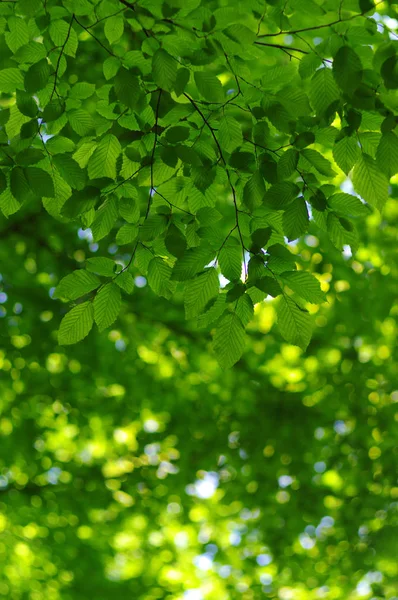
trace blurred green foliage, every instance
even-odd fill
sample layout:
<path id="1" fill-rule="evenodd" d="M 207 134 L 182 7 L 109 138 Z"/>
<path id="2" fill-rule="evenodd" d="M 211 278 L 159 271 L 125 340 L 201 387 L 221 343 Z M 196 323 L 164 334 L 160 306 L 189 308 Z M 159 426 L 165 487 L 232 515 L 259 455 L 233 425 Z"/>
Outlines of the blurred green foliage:
<path id="1" fill-rule="evenodd" d="M 397 326 L 396 204 L 390 199 L 383 215 L 368 216 L 362 242 L 354 258 L 331 251 L 328 240 L 312 233 L 292 249 L 320 278 L 328 303 L 314 308 L 315 336 L 306 352 L 283 342 L 275 326 L 274 301 L 260 303 L 249 331 L 249 343 L 243 358 L 234 369 L 222 373 L 210 351 L 210 338 L 183 320 L 183 303 L 158 299 L 140 277 L 116 327 L 70 349 L 57 346 L 56 333 L 64 307 L 50 297 L 54 286 L 69 267 L 95 255 L 95 247 L 72 227 L 56 223 L 47 215 L 31 213 L 1 223 L 1 282 L 0 474 L 0 593 L 7 598 L 51 599 L 122 598 L 152 599 L 309 598 L 392 598 L 397 589 L 397 411 L 398 391 L 394 356 Z"/>

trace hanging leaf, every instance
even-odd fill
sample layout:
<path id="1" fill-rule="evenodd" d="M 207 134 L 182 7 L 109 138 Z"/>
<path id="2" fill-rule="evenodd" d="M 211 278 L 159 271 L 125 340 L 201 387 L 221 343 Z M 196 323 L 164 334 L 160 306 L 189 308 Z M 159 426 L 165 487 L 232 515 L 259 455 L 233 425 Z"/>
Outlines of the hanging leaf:
<path id="1" fill-rule="evenodd" d="M 228 313 L 220 320 L 215 331 L 214 338 L 214 350 L 220 365 L 223 369 L 227 369 L 233 366 L 241 357 L 243 353 L 245 345 L 245 330 L 239 317 L 238 314 Z"/>
<path id="2" fill-rule="evenodd" d="M 116 319 L 120 311 L 121 303 L 121 295 L 119 287 L 112 283 L 108 283 L 99 290 L 94 299 L 94 318 L 100 332 L 101 332 L 112 324 Z"/>
<path id="3" fill-rule="evenodd" d="M 67 345 L 74 344 L 84 339 L 88 334 L 92 328 L 93 324 L 94 316 L 93 306 L 91 302 L 87 301 L 71 309 L 63 318 L 61 322 L 58 334 L 58 342 L 62 345 Z"/>

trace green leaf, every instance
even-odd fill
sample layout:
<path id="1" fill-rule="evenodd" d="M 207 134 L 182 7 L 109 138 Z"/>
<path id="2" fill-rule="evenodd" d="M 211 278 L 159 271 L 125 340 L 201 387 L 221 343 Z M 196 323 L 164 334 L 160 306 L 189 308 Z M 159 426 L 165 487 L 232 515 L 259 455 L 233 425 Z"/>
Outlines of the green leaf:
<path id="1" fill-rule="evenodd" d="M 93 119 L 91 115 L 86 110 L 82 109 L 71 110 L 71 111 L 67 113 L 68 120 L 72 128 L 77 134 L 81 136 L 85 136 L 92 132 L 94 125 Z"/>
<path id="2" fill-rule="evenodd" d="M 17 50 L 13 57 L 18 63 L 25 63 L 27 64 L 36 63 L 45 58 L 47 54 L 46 49 L 43 43 L 39 43 L 36 41 L 32 41 Z"/>
<path id="3" fill-rule="evenodd" d="M 152 72 L 155 83 L 161 88 L 169 92 L 173 90 L 176 80 L 178 63 L 169 53 L 162 49 L 158 49 L 153 56 L 152 63 Z"/>
<path id="4" fill-rule="evenodd" d="M 138 236 L 138 226 L 134 224 L 127 223 L 120 228 L 116 236 L 116 243 L 119 245 L 125 245 L 130 243 L 134 241 Z"/>
<path id="5" fill-rule="evenodd" d="M 278 180 L 282 181 L 289 178 L 292 175 L 296 173 L 296 169 L 298 164 L 299 155 L 298 151 L 293 148 L 290 148 L 283 153 L 277 164 Z"/>
<path id="6" fill-rule="evenodd" d="M 196 71 L 194 74 L 194 79 L 199 92 L 208 102 L 220 103 L 224 101 L 224 92 L 220 80 L 214 75 L 206 71 Z"/>
<path id="7" fill-rule="evenodd" d="M 107 39 L 110 45 L 112 45 L 120 39 L 123 34 L 124 30 L 124 19 L 121 15 L 116 15 L 110 17 L 106 19 L 104 28 L 104 32 Z"/>
<path id="8" fill-rule="evenodd" d="M 119 213 L 122 218 L 129 223 L 137 223 L 140 218 L 140 212 L 139 205 L 136 199 L 128 197 L 122 197 L 119 203 Z"/>
<path id="9" fill-rule="evenodd" d="M 34 198 L 34 194 L 32 190 L 27 181 L 24 171 L 21 167 L 14 167 L 11 172 L 10 177 L 10 187 L 12 194 L 16 200 L 20 203 L 30 200 Z"/>
<path id="10" fill-rule="evenodd" d="M 175 93 L 178 98 L 185 90 L 190 78 L 190 73 L 188 69 L 184 68 L 179 68 L 177 71 L 175 84 L 174 87 Z"/>
<path id="11" fill-rule="evenodd" d="M 0 71 L 0 90 L 5 93 L 12 93 L 18 90 L 24 90 L 24 81 L 22 73 L 18 69 L 12 68 L 7 68 Z"/>
<path id="12" fill-rule="evenodd" d="M 327 177 L 333 177 L 337 174 L 333 170 L 329 161 L 323 157 L 320 153 L 315 150 L 306 148 L 306 149 L 301 150 L 300 154 L 312 165 L 313 165 L 318 172 Z"/>
<path id="13" fill-rule="evenodd" d="M 110 196 L 100 207 L 97 211 L 93 222 L 91 226 L 92 233 L 94 241 L 98 241 L 108 235 L 116 221 L 118 215 L 116 198 L 114 196 Z"/>
<path id="14" fill-rule="evenodd" d="M 121 297 L 120 288 L 113 283 L 108 283 L 97 292 L 94 301 L 94 318 L 100 332 L 101 332 L 112 324 L 116 319 L 120 311 L 121 305 Z"/>
<path id="15" fill-rule="evenodd" d="M 310 131 L 305 131 L 307 132 L 300 133 L 294 141 L 294 145 L 297 149 L 301 150 L 314 143 L 315 141 L 315 135 L 314 133 Z"/>
<path id="16" fill-rule="evenodd" d="M 219 281 L 217 271 L 213 268 L 209 268 L 202 273 L 197 275 L 194 279 L 190 280 L 186 283 L 184 297 L 185 314 L 187 319 L 193 318 L 204 312 L 204 310 L 209 301 L 216 297 L 219 291 Z"/>
<path id="17" fill-rule="evenodd" d="M 7 217 L 15 213 L 19 210 L 21 205 L 19 201 L 15 198 L 11 192 L 10 188 L 6 188 L 0 195 L 0 208 L 4 216 Z"/>
<path id="18" fill-rule="evenodd" d="M 63 298 L 69 300 L 75 300 L 99 287 L 100 281 L 96 275 L 83 269 L 79 269 L 71 273 L 62 279 L 56 288 L 54 295 L 55 298 Z"/>
<path id="19" fill-rule="evenodd" d="M 238 314 L 228 313 L 220 320 L 215 331 L 213 347 L 218 361 L 222 369 L 227 369 L 233 366 L 241 357 L 243 353 L 245 345 L 245 330 L 239 317 Z"/>
<path id="20" fill-rule="evenodd" d="M 85 172 L 81 168 L 77 162 L 70 156 L 63 154 L 58 154 L 52 158 L 54 164 L 65 181 L 73 188 L 80 190 L 84 188 L 86 181 L 86 177 Z"/>
<path id="21" fill-rule="evenodd" d="M 243 192 L 243 200 L 246 207 L 251 211 L 260 206 L 264 197 L 266 190 L 263 176 L 258 169 L 250 178 L 246 183 Z"/>
<path id="22" fill-rule="evenodd" d="M 388 197 L 388 181 L 385 175 L 380 170 L 375 160 L 368 155 L 363 153 L 360 158 L 354 169 L 352 179 L 355 190 L 364 200 L 381 211 Z"/>
<path id="23" fill-rule="evenodd" d="M 292 299 L 285 295 L 284 295 L 279 299 L 279 303 L 277 309 L 277 317 L 279 329 L 283 337 L 287 342 L 300 347 L 304 350 L 306 349 L 310 341 L 312 333 L 312 327 L 311 318 L 307 311 L 299 308 Z"/>
<path id="24" fill-rule="evenodd" d="M 380 169 L 387 177 L 389 179 L 398 173 L 398 137 L 391 131 L 382 135 L 381 139 L 376 152 L 376 161 Z"/>
<path id="25" fill-rule="evenodd" d="M 294 240 L 305 234 L 309 226 L 309 217 L 306 203 L 303 197 L 295 198 L 295 201 L 288 206 L 283 215 L 283 230 L 289 242 Z"/>
<path id="26" fill-rule="evenodd" d="M 35 167 L 26 167 L 24 170 L 24 174 L 29 185 L 31 189 L 39 198 L 46 197 L 54 197 L 55 193 L 53 181 L 51 177 L 47 172 L 42 169 Z"/>
<path id="27" fill-rule="evenodd" d="M 222 273 L 229 281 L 235 281 L 240 279 L 242 271 L 242 265 L 243 259 L 241 243 L 234 237 L 230 236 L 225 243 L 219 252 L 218 261 Z"/>
<path id="28" fill-rule="evenodd" d="M 3 171 L 1 169 L 0 172 L 0 194 L 1 194 L 6 190 L 7 186 L 7 180 L 5 175 Z"/>
<path id="29" fill-rule="evenodd" d="M 103 71 L 105 79 L 108 80 L 112 79 L 116 74 L 121 66 L 121 61 L 118 57 L 110 56 L 104 61 L 103 66 Z"/>
<path id="30" fill-rule="evenodd" d="M 98 179 L 104 177 L 108 177 L 112 179 L 116 179 L 116 165 L 117 159 L 121 151 L 121 146 L 118 139 L 113 134 L 106 134 L 101 140 L 88 162 L 88 174 L 90 179 Z"/>
<path id="31" fill-rule="evenodd" d="M 51 20 L 49 28 L 49 33 L 54 45 L 61 48 L 63 47 L 63 52 L 67 55 L 74 57 L 76 56 L 76 51 L 78 47 L 78 38 L 72 24 L 72 28 L 69 23 L 62 19 Z"/>
<path id="32" fill-rule="evenodd" d="M 114 275 L 115 261 L 109 258 L 105 257 L 93 257 L 95 258 L 90 258 L 86 260 L 86 267 L 87 271 L 100 275 L 110 277 Z"/>
<path id="33" fill-rule="evenodd" d="M 232 152 L 234 150 L 238 147 L 242 145 L 243 141 L 242 131 L 240 123 L 232 117 L 228 116 L 225 116 L 220 119 L 220 122 L 218 132 L 218 140 L 222 148 L 228 152 Z"/>
<path id="34" fill-rule="evenodd" d="M 115 277 L 114 282 L 116 284 L 123 290 L 127 293 L 130 294 L 133 292 L 134 288 L 134 280 L 131 274 L 126 271 L 123 271 Z"/>
<path id="35" fill-rule="evenodd" d="M 240 319 L 243 325 L 247 326 L 252 319 L 254 314 L 254 306 L 252 300 L 248 294 L 244 294 L 236 301 L 235 312 Z"/>
<path id="36" fill-rule="evenodd" d="M 333 149 L 333 157 L 336 163 L 342 170 L 346 174 L 348 174 L 354 166 L 360 157 L 360 149 L 357 140 L 353 137 L 346 136 L 338 142 L 334 144 Z"/>
<path id="37" fill-rule="evenodd" d="M 340 93 L 333 76 L 331 70 L 325 67 L 317 71 L 312 78 L 309 91 L 311 103 L 317 114 L 323 115 L 332 103 L 340 99 Z"/>
<path id="38" fill-rule="evenodd" d="M 138 77 L 124 68 L 119 70 L 115 78 L 115 93 L 118 100 L 133 110 L 134 110 L 138 107 L 141 96 L 141 91 Z"/>
<path id="39" fill-rule="evenodd" d="M 163 233 L 166 229 L 168 224 L 168 220 L 166 216 L 162 214 L 154 214 L 145 219 L 140 228 L 139 235 L 140 241 L 151 241 L 155 239 Z"/>
<path id="40" fill-rule="evenodd" d="M 86 337 L 90 331 L 93 325 L 93 320 L 94 316 L 93 311 L 93 306 L 91 302 L 87 301 L 75 307 L 65 315 L 61 322 L 58 334 L 58 341 L 60 345 L 68 345 L 76 343 L 80 341 Z"/>
<path id="41" fill-rule="evenodd" d="M 286 208 L 297 196 L 299 192 L 298 186 L 293 183 L 289 182 L 282 182 L 274 185 L 267 191 L 264 197 L 264 205 L 275 210 L 282 210 Z"/>
<path id="42" fill-rule="evenodd" d="M 33 118 L 37 116 L 38 112 L 38 107 L 31 95 L 17 89 L 16 96 L 16 100 L 18 108 L 22 114 Z"/>
<path id="43" fill-rule="evenodd" d="M 352 93 L 357 88 L 361 81 L 362 77 L 362 66 L 360 58 L 350 46 L 342 46 L 337 52 L 333 61 L 333 74 L 336 81 L 340 88 L 345 92 Z"/>
<path id="44" fill-rule="evenodd" d="M 165 238 L 165 245 L 168 251 L 175 257 L 180 258 L 184 255 L 187 248 L 187 243 L 186 239 L 179 229 L 173 224 L 171 224 L 168 230 L 167 235 Z"/>
<path id="45" fill-rule="evenodd" d="M 181 258 L 177 260 L 173 268 L 172 279 L 178 281 L 184 281 L 193 277 L 215 258 L 215 253 L 211 248 L 203 246 L 199 246 L 199 247 L 188 249 L 185 254 Z"/>
<path id="46" fill-rule="evenodd" d="M 321 289 L 319 281 L 310 273 L 303 271 L 293 271 L 291 272 L 285 272 L 280 275 L 281 279 L 287 284 L 289 288 L 310 303 L 317 304 L 325 302 L 326 298 L 324 293 Z"/>
<path id="47" fill-rule="evenodd" d="M 328 200 L 328 205 L 334 212 L 339 213 L 344 216 L 362 217 L 369 215 L 370 211 L 369 206 L 366 205 L 356 196 L 342 192 L 332 195 Z"/>
<path id="48" fill-rule="evenodd" d="M 50 76 L 50 66 L 46 59 L 43 59 L 38 62 L 32 65 L 28 70 L 25 75 L 24 81 L 24 85 L 26 92 L 31 93 L 37 92 L 37 91 L 42 89 L 46 86 Z"/>
<path id="49" fill-rule="evenodd" d="M 170 281 L 172 270 L 168 263 L 160 257 L 154 257 L 150 262 L 148 266 L 148 283 L 154 292 L 158 295 L 170 299 L 175 286 L 174 282 Z"/>
<path id="50" fill-rule="evenodd" d="M 22 46 L 29 42 L 29 30 L 27 24 L 27 22 L 23 19 L 12 16 L 8 18 L 8 25 L 9 31 L 5 35 L 6 42 L 11 51 L 14 53 Z"/>

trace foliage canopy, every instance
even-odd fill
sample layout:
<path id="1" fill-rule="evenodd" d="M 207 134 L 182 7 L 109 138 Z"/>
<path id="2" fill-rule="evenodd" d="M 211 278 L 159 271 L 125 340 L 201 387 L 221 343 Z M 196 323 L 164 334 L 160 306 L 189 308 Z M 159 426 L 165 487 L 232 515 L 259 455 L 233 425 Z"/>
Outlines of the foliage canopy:
<path id="1" fill-rule="evenodd" d="M 347 245 L 355 252 L 363 217 L 375 210 L 382 211 L 388 196 L 389 179 L 398 172 L 398 139 L 396 135 L 397 46 L 383 16 L 389 12 L 388 3 L 351 0 L 320 2 L 310 0 L 230 2 L 170 1 L 68 0 L 60 1 L 20 0 L 1 3 L 0 89 L 2 93 L 0 207 L 6 218 L 39 200 L 55 219 L 89 228 L 101 251 L 84 268 L 65 275 L 56 291 L 57 298 L 78 303 L 64 319 L 59 330 L 59 344 L 74 344 L 87 336 L 95 322 L 101 331 L 117 319 L 123 297 L 133 290 L 132 272 L 144 275 L 155 294 L 170 299 L 183 292 L 186 318 L 197 320 L 203 328 L 216 325 L 214 345 L 222 367 L 230 367 L 240 358 L 245 346 L 245 328 L 251 320 L 254 306 L 265 298 L 278 296 L 278 322 L 284 339 L 305 349 L 310 341 L 312 325 L 306 304 L 326 301 L 317 278 L 304 270 L 299 258 L 287 246 L 305 234 L 312 224 L 325 232 L 339 252 Z M 111 263 L 103 245 L 115 242 L 126 258 Z M 341 190 L 341 184 L 351 180 L 359 197 Z"/>

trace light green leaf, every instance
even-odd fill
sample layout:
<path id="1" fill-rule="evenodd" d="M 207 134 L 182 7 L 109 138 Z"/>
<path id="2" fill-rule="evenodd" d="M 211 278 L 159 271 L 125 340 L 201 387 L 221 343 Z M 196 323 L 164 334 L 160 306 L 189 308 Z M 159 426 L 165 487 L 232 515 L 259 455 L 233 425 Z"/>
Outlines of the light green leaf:
<path id="1" fill-rule="evenodd" d="M 239 297 L 237 301 L 234 309 L 236 314 L 237 314 L 241 321 L 244 326 L 247 326 L 253 317 L 254 313 L 254 307 L 253 302 L 249 295 L 246 293 Z"/>
<path id="2" fill-rule="evenodd" d="M 91 157 L 88 163 L 88 174 L 90 179 L 98 179 L 104 177 L 108 177 L 112 179 L 116 179 L 116 162 L 121 150 L 121 146 L 118 139 L 113 134 L 108 134 L 103 137 Z"/>
<path id="3" fill-rule="evenodd" d="M 7 68 L 0 71 L 0 90 L 5 93 L 11 93 L 17 90 L 24 90 L 24 81 L 22 73 L 18 69 L 12 68 Z"/>
<path id="4" fill-rule="evenodd" d="M 221 82 L 216 76 L 212 74 L 207 71 L 196 71 L 194 74 L 195 83 L 201 95 L 209 102 L 221 103 L 224 99 L 224 93 Z"/>
<path id="5" fill-rule="evenodd" d="M 140 216 L 140 212 L 139 205 L 136 198 L 125 197 L 120 199 L 119 206 L 119 213 L 122 218 L 129 223 L 138 223 Z"/>
<path id="6" fill-rule="evenodd" d="M 91 302 L 87 301 L 75 307 L 65 315 L 61 322 L 58 334 L 58 341 L 60 345 L 68 345 L 76 343 L 80 341 L 86 337 L 90 331 L 93 325 L 93 306 Z"/>
<path id="7" fill-rule="evenodd" d="M 109 258 L 105 257 L 93 257 L 95 258 L 90 258 L 86 260 L 86 269 L 92 273 L 96 273 L 95 274 L 109 277 L 114 275 L 115 261 Z"/>
<path id="8" fill-rule="evenodd" d="M 97 292 L 94 301 L 94 318 L 100 332 L 101 332 L 112 324 L 116 319 L 119 313 L 121 305 L 121 295 L 119 287 L 112 283 L 108 283 Z"/>
<path id="9" fill-rule="evenodd" d="M 70 24 L 62 19 L 51 20 L 49 28 L 49 34 L 55 46 L 62 47 L 64 46 L 63 52 L 67 55 L 75 57 L 78 46 L 78 38 L 76 32 L 73 27 L 70 27 Z"/>
<path id="10" fill-rule="evenodd" d="M 242 271 L 242 263 L 243 259 L 241 243 L 234 236 L 230 236 L 220 251 L 218 258 L 219 265 L 222 273 L 228 280 L 233 281 L 240 279 Z"/>
<path id="11" fill-rule="evenodd" d="M 227 152 L 231 152 L 241 145 L 243 141 L 242 131 L 240 123 L 233 118 L 229 116 L 225 116 L 220 119 L 220 122 L 218 132 L 218 140 L 222 148 L 226 150 Z"/>
<path id="12" fill-rule="evenodd" d="M 251 211 L 260 206 L 264 197 L 266 190 L 263 176 L 258 169 L 250 178 L 246 183 L 243 192 L 243 200 L 246 207 Z"/>
<path id="13" fill-rule="evenodd" d="M 72 128 L 77 134 L 81 136 L 85 136 L 92 132 L 94 125 L 93 119 L 90 113 L 83 109 L 70 110 L 67 114 L 68 120 Z"/>
<path id="14" fill-rule="evenodd" d="M 216 297 L 219 292 L 219 281 L 217 271 L 213 268 L 209 268 L 186 283 L 184 298 L 185 314 L 187 319 L 193 318 L 204 312 L 204 310 L 209 301 Z"/>
<path id="15" fill-rule="evenodd" d="M 283 295 L 279 300 L 277 311 L 277 317 L 279 329 L 283 337 L 287 342 L 300 347 L 304 350 L 306 349 L 310 341 L 312 333 L 312 325 L 311 318 L 307 311 L 301 309 L 294 303 L 292 299 L 285 295 Z"/>
<path id="16" fill-rule="evenodd" d="M 109 234 L 118 216 L 116 199 L 114 196 L 110 196 L 100 207 L 96 212 L 94 220 L 91 226 L 94 241 L 100 240 Z"/>
<path id="17" fill-rule="evenodd" d="M 333 177 L 337 174 L 333 170 L 329 161 L 326 159 L 318 152 L 315 150 L 306 148 L 300 151 L 301 156 L 305 158 L 318 172 L 327 177 Z"/>
<path id="18" fill-rule="evenodd" d="M 32 41 L 17 50 L 13 57 L 18 63 L 23 63 L 27 64 L 36 63 L 45 58 L 47 53 L 44 44 L 36 41 Z"/>
<path id="19" fill-rule="evenodd" d="M 215 253 L 211 248 L 204 246 L 200 246 L 187 250 L 183 257 L 177 260 L 173 268 L 172 279 L 178 281 L 184 281 L 193 277 L 215 258 Z"/>
<path id="20" fill-rule="evenodd" d="M 158 49 L 153 56 L 152 63 L 152 72 L 155 83 L 161 88 L 167 91 L 173 91 L 176 80 L 178 63 L 169 53 L 162 49 Z"/>
<path id="21" fill-rule="evenodd" d="M 311 80 L 310 89 L 310 100 L 313 107 L 318 114 L 322 115 L 332 103 L 340 99 L 340 93 L 332 74 L 331 70 L 325 67 L 316 71 Z"/>
<path id="22" fill-rule="evenodd" d="M 116 236 L 116 241 L 118 245 L 124 245 L 128 244 L 132 242 L 137 238 L 139 230 L 137 225 L 133 224 L 127 223 L 120 228 Z"/>
<path id="23" fill-rule="evenodd" d="M 386 176 L 380 170 L 375 160 L 364 152 L 361 156 L 354 169 L 352 179 L 355 190 L 367 202 L 381 211 L 388 197 L 388 181 Z"/>
<path id="24" fill-rule="evenodd" d="M 99 287 L 100 281 L 96 275 L 83 269 L 79 269 L 69 274 L 62 279 L 56 288 L 54 295 L 55 298 L 63 298 L 69 300 L 75 300 Z"/>
<path id="25" fill-rule="evenodd" d="M 348 174 L 354 166 L 360 157 L 360 149 L 357 140 L 353 137 L 346 136 L 338 142 L 334 144 L 333 149 L 333 156 L 336 163 L 342 170 L 346 174 Z"/>
<path id="26" fill-rule="evenodd" d="M 245 330 L 238 315 L 232 313 L 228 313 L 220 320 L 215 332 L 213 346 L 217 359 L 222 369 L 227 369 L 233 366 L 241 357 L 243 353 L 245 345 Z"/>
<path id="27" fill-rule="evenodd" d="M 280 275 L 281 279 L 287 284 L 289 288 L 307 301 L 314 304 L 319 304 L 325 302 L 326 298 L 324 293 L 321 289 L 318 279 L 308 272 L 304 271 L 293 271 L 289 272 L 285 272 Z"/>
<path id="28" fill-rule="evenodd" d="M 127 293 L 130 294 L 133 292 L 134 288 L 134 280 L 131 274 L 126 271 L 123 271 L 115 277 L 114 282 L 116 284 Z"/>
<path id="29" fill-rule="evenodd" d="M 120 15 L 116 15 L 110 17 L 106 19 L 104 28 L 104 32 L 107 39 L 110 45 L 112 45 L 120 39 L 123 34 L 124 28 L 124 18 Z"/>
<path id="30" fill-rule="evenodd" d="M 158 295 L 170 299 L 176 284 L 170 281 L 172 270 L 168 263 L 160 257 L 154 257 L 150 262 L 148 266 L 148 283 L 154 292 Z"/>
<path id="31" fill-rule="evenodd" d="M 303 197 L 298 197 L 287 208 L 283 214 L 283 229 L 285 234 L 289 241 L 292 241 L 305 234 L 309 226 L 309 217 L 306 203 Z"/>
<path id="32" fill-rule="evenodd" d="M 382 135 L 376 154 L 376 161 L 380 169 L 387 177 L 389 179 L 398 173 L 398 137 L 391 131 Z"/>
<path id="33" fill-rule="evenodd" d="M 365 204 L 356 196 L 342 192 L 340 192 L 331 196 L 327 201 L 328 205 L 334 212 L 339 213 L 344 216 L 348 216 L 361 217 L 366 216 L 370 214 L 370 210 L 369 206 Z"/>
<path id="34" fill-rule="evenodd" d="M 264 205 L 275 210 L 282 210 L 286 208 L 297 196 L 299 192 L 299 189 L 297 185 L 291 182 L 282 182 L 274 185 L 267 191 L 264 197 Z"/>
<path id="35" fill-rule="evenodd" d="M 8 24 L 9 32 L 5 33 L 6 42 L 11 51 L 14 53 L 22 46 L 29 42 L 29 31 L 27 23 L 24 19 L 11 16 L 8 19 Z"/>
<path id="36" fill-rule="evenodd" d="M 296 173 L 296 168 L 298 164 L 299 154 L 297 150 L 292 147 L 284 152 L 278 162 L 277 166 L 278 180 L 282 181 L 289 178 L 292 175 Z"/>

